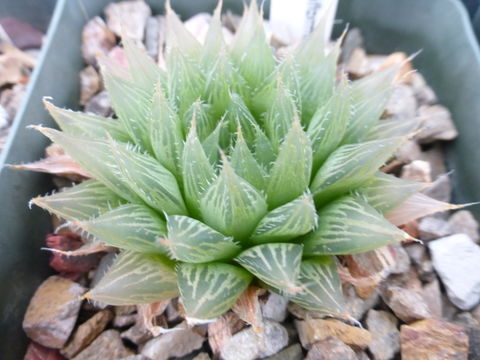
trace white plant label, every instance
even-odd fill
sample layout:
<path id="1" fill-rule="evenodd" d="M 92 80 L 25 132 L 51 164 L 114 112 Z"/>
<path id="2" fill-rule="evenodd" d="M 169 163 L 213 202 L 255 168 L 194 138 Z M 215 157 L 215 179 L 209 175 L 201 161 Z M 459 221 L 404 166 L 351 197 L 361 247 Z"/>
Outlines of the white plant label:
<path id="1" fill-rule="evenodd" d="M 315 27 L 321 19 L 325 17 L 326 40 L 327 42 L 330 38 L 338 2 L 338 0 L 271 0 L 270 9 L 270 23 L 271 29 L 277 38 L 287 44 L 292 44 L 299 41 L 309 34 Z"/>

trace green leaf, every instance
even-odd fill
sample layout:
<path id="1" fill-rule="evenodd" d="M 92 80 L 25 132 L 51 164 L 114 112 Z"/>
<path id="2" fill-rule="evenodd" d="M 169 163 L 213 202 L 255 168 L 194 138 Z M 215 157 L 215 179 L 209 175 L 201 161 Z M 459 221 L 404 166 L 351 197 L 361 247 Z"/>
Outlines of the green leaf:
<path id="1" fill-rule="evenodd" d="M 373 126 L 369 134 L 368 135 L 367 140 L 371 140 L 382 139 L 392 137 L 403 136 L 407 136 L 413 134 L 418 128 L 421 122 L 416 118 L 407 119 L 403 119 L 392 118 L 392 119 L 381 120 L 377 124 Z"/>
<path id="2" fill-rule="evenodd" d="M 165 236 L 166 232 L 166 224 L 154 211 L 143 205 L 126 204 L 118 207 L 95 218 L 84 221 L 77 221 L 73 223 L 108 245 L 143 253 L 166 253 L 165 248 L 159 241 L 159 238 Z"/>
<path id="3" fill-rule="evenodd" d="M 277 90 L 279 82 L 283 83 L 286 88 L 289 89 L 290 95 L 294 101 L 297 112 L 301 114 L 300 86 L 298 67 L 292 54 L 287 54 L 280 64 L 277 66 L 276 71 L 269 75 L 264 81 L 260 88 L 255 92 L 250 100 L 249 105 L 252 112 L 256 118 L 262 118 L 271 107 L 277 94 Z"/>
<path id="4" fill-rule="evenodd" d="M 220 232 L 228 236 L 233 236 L 237 242 L 247 239 L 257 224 L 267 211 L 267 205 L 264 196 L 256 189 L 246 181 L 238 176 L 223 155 L 223 169 L 218 177 L 205 193 L 200 202 L 200 209 L 205 223 Z"/>
<path id="5" fill-rule="evenodd" d="M 199 207 L 200 199 L 210 185 L 216 177 L 215 171 L 210 162 L 196 134 L 196 126 L 192 126 L 186 140 L 183 153 L 182 162 L 183 184 L 186 203 L 191 213 L 196 217 L 200 216 Z"/>
<path id="6" fill-rule="evenodd" d="M 161 255 L 141 254 L 129 251 L 123 251 L 116 259 L 108 271 L 94 288 L 84 295 L 84 298 L 90 299 L 110 305 L 130 305 L 147 304 L 172 298 L 178 296 L 178 290 L 176 282 L 176 277 L 173 267 L 173 262 Z"/>
<path id="7" fill-rule="evenodd" d="M 194 101 L 200 98 L 203 92 L 205 80 L 204 75 L 198 63 L 187 56 L 176 47 L 175 47 L 167 53 L 166 61 L 167 67 L 167 90 L 168 97 L 172 104 L 178 112 L 181 119 L 184 114 Z"/>
<path id="8" fill-rule="evenodd" d="M 198 59 L 202 50 L 202 46 L 198 41 L 187 29 L 177 15 L 172 9 L 168 1 L 166 4 L 166 41 L 167 49 L 175 47 L 179 48 L 185 55 L 194 59 Z"/>
<path id="9" fill-rule="evenodd" d="M 120 123 L 118 120 L 80 112 L 76 112 L 71 110 L 58 108 L 48 101 L 44 100 L 44 104 L 46 108 L 55 121 L 64 132 L 70 135 L 79 136 L 83 136 L 95 139 L 98 138 L 106 138 L 108 134 L 117 141 L 124 142 L 130 141 L 128 135 L 124 132 Z"/>
<path id="10" fill-rule="evenodd" d="M 186 216 L 167 216 L 167 225 L 168 233 L 167 238 L 163 243 L 168 247 L 171 257 L 177 260 L 190 263 L 198 263 L 229 259 L 237 254 L 241 248 L 233 242 L 233 238 L 225 236 L 197 220 Z"/>
<path id="11" fill-rule="evenodd" d="M 177 115 L 171 107 L 159 85 L 157 87 L 153 99 L 150 127 L 150 138 L 153 152 L 156 158 L 165 168 L 178 177 L 180 174 L 180 158 L 183 151 L 183 138 L 182 127 Z"/>
<path id="12" fill-rule="evenodd" d="M 92 179 L 75 186 L 69 188 L 61 192 L 55 193 L 51 195 L 43 197 L 38 197 L 31 200 L 32 203 L 45 209 L 61 218 L 71 221 L 80 220 L 86 220 L 99 215 L 109 210 L 124 204 L 125 200 L 121 198 L 114 192 L 98 181 Z"/>
<path id="13" fill-rule="evenodd" d="M 106 141 L 100 140 L 89 140 L 82 137 L 72 136 L 56 130 L 42 127 L 34 127 L 39 131 L 61 147 L 85 170 L 110 189 L 123 198 L 133 203 L 141 201 L 134 191 L 133 192 L 123 179 L 119 178 L 119 170 L 116 161 L 111 152 L 110 146 Z"/>
<path id="14" fill-rule="evenodd" d="M 288 88 L 284 85 L 280 78 L 278 78 L 276 92 L 271 106 L 265 116 L 265 131 L 275 149 L 277 149 L 292 126 L 293 123 L 299 116 L 294 99 Z"/>
<path id="15" fill-rule="evenodd" d="M 263 23 L 262 14 L 259 13 L 257 6 L 256 1 L 252 1 L 237 30 L 231 50 L 232 56 L 238 67 L 240 73 L 246 80 L 252 90 L 258 88 L 266 77 L 274 71 L 275 67 L 275 61 L 270 47 L 266 40 Z"/>
<path id="16" fill-rule="evenodd" d="M 289 297 L 291 301 L 305 308 L 326 316 L 344 315 L 347 313 L 341 289 L 341 284 L 338 275 L 334 258 L 325 256 L 321 257 L 310 258 L 302 261 L 300 268 L 300 273 L 298 281 L 300 289 L 301 290 Z"/>
<path id="17" fill-rule="evenodd" d="M 255 129 L 254 148 L 254 155 L 258 162 L 266 169 L 270 169 L 275 160 L 276 154 L 273 149 L 271 142 L 259 126 L 255 124 L 254 129 Z"/>
<path id="18" fill-rule="evenodd" d="M 345 133 L 347 125 L 349 121 L 350 113 L 350 104 L 347 92 L 344 88 L 340 88 L 330 99 L 327 103 L 316 111 L 308 126 L 307 134 L 312 142 L 313 158 L 313 167 L 315 173 L 328 157 L 339 145 Z"/>
<path id="19" fill-rule="evenodd" d="M 326 103 L 331 96 L 335 87 L 336 75 L 336 68 L 340 47 L 338 42 L 328 55 L 325 55 L 325 49 L 323 33 L 318 27 L 301 45 L 296 49 L 294 57 L 297 65 L 300 85 L 300 94 L 302 113 L 302 123 L 307 125 L 318 107 Z"/>
<path id="20" fill-rule="evenodd" d="M 424 186 L 424 184 L 414 182 L 402 179 L 392 175 L 386 174 L 378 171 L 374 178 L 356 191 L 357 194 L 362 197 L 373 207 L 382 214 L 385 214 L 394 209 L 408 198 L 421 190 Z"/>
<path id="21" fill-rule="evenodd" d="M 228 107 L 231 100 L 231 93 L 241 94 L 245 93 L 247 86 L 246 82 L 236 70 L 229 56 L 227 49 L 220 49 L 220 52 L 215 55 L 216 58 L 206 75 L 205 87 L 203 93 L 203 98 L 208 103 L 212 105 L 212 113 L 214 117 L 220 117 Z"/>
<path id="22" fill-rule="evenodd" d="M 219 153 L 220 145 L 220 140 L 221 134 L 225 125 L 225 124 L 222 118 L 218 123 L 214 131 L 203 141 L 202 146 L 206 155 L 210 162 L 213 167 L 218 163 L 220 156 L 220 151 Z"/>
<path id="23" fill-rule="evenodd" d="M 282 206 L 275 209 L 267 214 L 259 223 L 250 239 L 254 243 L 262 243 L 284 241 L 306 234 L 312 230 L 317 226 L 318 218 L 311 194 L 306 194 Z"/>
<path id="24" fill-rule="evenodd" d="M 349 196 L 345 196 L 320 209 L 318 213 L 319 219 L 318 228 L 314 231 L 304 237 L 303 242 L 305 255 L 339 255 L 352 254 L 364 252 L 389 244 L 399 241 L 405 240 L 409 238 L 407 234 L 390 223 L 379 213 L 372 207 L 360 199 Z"/>
<path id="25" fill-rule="evenodd" d="M 266 191 L 269 208 L 275 208 L 284 204 L 296 198 L 301 195 L 307 190 L 310 180 L 312 165 L 312 151 L 309 139 L 303 130 L 298 119 L 293 122 L 293 124 L 280 148 L 278 157 L 272 167 Z"/>
<path id="26" fill-rule="evenodd" d="M 210 69 L 213 63 L 215 63 L 216 57 L 225 47 L 226 45 L 223 34 L 223 28 L 221 18 L 222 2 L 218 2 L 217 6 L 212 17 L 210 21 L 209 27 L 202 50 L 200 61 L 202 68 L 206 70 Z"/>
<path id="27" fill-rule="evenodd" d="M 315 176 L 310 187 L 313 193 L 317 206 L 325 203 L 354 189 L 359 187 L 372 178 L 376 172 L 392 154 L 399 145 L 402 140 L 401 138 L 386 139 L 342 146 L 332 153 L 321 167 Z"/>
<path id="28" fill-rule="evenodd" d="M 231 156 L 231 163 L 233 168 L 238 175 L 260 190 L 265 189 L 266 180 L 266 176 L 263 170 L 256 160 L 245 142 L 241 128 L 240 126 L 237 135 L 237 140 Z"/>
<path id="29" fill-rule="evenodd" d="M 129 66 L 129 72 L 131 73 L 131 77 L 135 80 L 135 84 L 149 92 L 153 92 L 155 85 L 164 75 L 159 67 L 147 53 L 135 44 L 134 40 L 129 38 L 126 36 L 122 36 L 122 43 Z"/>
<path id="30" fill-rule="evenodd" d="M 121 175 L 125 180 L 128 185 L 143 201 L 156 210 L 172 215 L 183 215 L 188 213 L 175 177 L 157 161 L 152 157 L 146 154 L 142 154 L 122 144 L 111 141 L 110 147 L 119 169 Z"/>
<path id="31" fill-rule="evenodd" d="M 252 247 L 242 252 L 235 260 L 237 262 L 262 281 L 284 293 L 289 294 L 294 293 L 299 290 L 296 283 L 300 270 L 300 264 L 302 256 L 302 245 L 286 243 L 271 243 Z"/>
<path id="32" fill-rule="evenodd" d="M 122 125 L 131 139 L 138 145 L 142 146 L 144 150 L 150 151 L 150 143 L 148 127 L 152 105 L 152 96 L 154 89 L 147 91 L 133 81 L 130 81 L 114 75 L 103 68 L 102 72 L 105 85 L 112 103 L 112 106 Z"/>
<path id="33" fill-rule="evenodd" d="M 239 267 L 223 263 L 193 264 L 182 263 L 177 266 L 178 285 L 180 292 L 182 301 L 188 317 L 199 319 L 212 319 L 222 314 L 230 309 L 239 297 L 248 286 L 251 281 L 252 277 L 248 272 Z"/>
<path id="34" fill-rule="evenodd" d="M 230 97 L 230 103 L 223 119 L 226 125 L 225 129 L 228 133 L 222 135 L 223 141 L 221 141 L 222 148 L 227 148 L 235 139 L 231 138 L 240 125 L 244 138 L 249 146 L 252 144 L 255 138 L 255 127 L 258 126 L 255 119 L 241 97 L 237 94 L 231 92 Z"/>
<path id="35" fill-rule="evenodd" d="M 368 135 L 374 125 L 377 124 L 380 117 L 384 111 L 392 92 L 392 83 L 397 70 L 394 66 L 385 70 L 376 72 L 352 83 L 350 91 L 352 102 L 353 113 L 350 119 L 345 138 L 343 140 L 343 144 L 357 143 L 363 141 Z"/>
<path id="36" fill-rule="evenodd" d="M 211 115 L 211 106 L 203 103 L 199 100 L 194 101 L 185 113 L 183 117 L 183 127 L 188 133 L 190 130 L 190 128 L 194 118 L 195 119 L 196 129 L 200 141 L 204 141 L 212 132 L 216 126 L 215 119 Z"/>

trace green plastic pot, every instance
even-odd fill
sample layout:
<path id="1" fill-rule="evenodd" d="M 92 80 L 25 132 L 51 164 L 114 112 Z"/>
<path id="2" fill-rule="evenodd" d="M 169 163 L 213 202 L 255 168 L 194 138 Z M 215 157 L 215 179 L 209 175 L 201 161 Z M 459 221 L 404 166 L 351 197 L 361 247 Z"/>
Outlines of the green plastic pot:
<path id="1" fill-rule="evenodd" d="M 0 158 L 0 198 L 3 204 L 0 210 L 0 282 L 2 286 L 2 296 L 0 300 L 0 327 L 3 335 L 0 344 L 1 359 L 20 359 L 23 355 L 27 341 L 21 329 L 21 323 L 26 306 L 35 289 L 47 275 L 46 254 L 40 251 L 45 235 L 50 229 L 50 220 L 47 213 L 37 208 L 28 209 L 27 204 L 32 197 L 49 191 L 51 187 L 49 176 L 3 168 L 3 164 L 23 163 L 40 159 L 48 141 L 36 132 L 25 128 L 30 124 L 54 125 L 41 104 L 42 96 L 53 96 L 55 105 L 73 108 L 78 108 L 79 88 L 79 72 L 83 67 L 80 51 L 81 30 L 87 19 L 99 14 L 109 1 L 105 0 L 59 0 L 55 10 L 44 51 L 31 82 L 27 101 L 19 112 L 6 148 Z M 387 54 L 397 50 L 412 53 L 422 49 L 422 53 L 415 58 L 414 63 L 437 93 L 440 102 L 451 110 L 460 134 L 459 138 L 449 148 L 449 168 L 454 170 L 453 176 L 455 201 L 463 202 L 480 200 L 480 168 L 480 150 L 477 142 L 480 138 L 480 89 L 480 53 L 465 9 L 455 0 L 340 0 L 338 18 L 343 20 L 343 25 L 339 25 L 337 30 L 342 31 L 346 23 L 362 29 L 369 52 Z M 216 4 L 217 0 L 172 0 L 173 8 L 185 18 L 201 11 L 212 11 Z M 242 0 L 225 0 L 225 7 L 237 12 L 242 10 Z M 148 1 L 156 13 L 163 12 L 164 0 Z M 268 10 L 268 0 L 264 6 Z"/>

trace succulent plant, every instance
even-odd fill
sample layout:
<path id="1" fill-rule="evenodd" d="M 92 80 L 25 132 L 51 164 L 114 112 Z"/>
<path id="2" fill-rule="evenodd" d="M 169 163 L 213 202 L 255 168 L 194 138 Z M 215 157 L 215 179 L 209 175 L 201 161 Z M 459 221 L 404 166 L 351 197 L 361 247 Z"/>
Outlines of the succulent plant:
<path id="1" fill-rule="evenodd" d="M 219 8 L 215 10 L 204 44 L 200 44 L 185 28 L 175 13 L 167 6 L 167 42 L 164 67 L 157 66 L 131 39 L 122 38 L 129 67 L 122 67 L 105 58 L 100 58 L 103 78 L 117 118 L 107 118 L 58 108 L 46 101 L 46 107 L 63 131 L 40 127 L 36 128 L 63 148 L 92 178 L 62 192 L 33 199 L 33 203 L 67 220 L 71 226 L 90 234 L 97 241 L 122 250 L 104 276 L 85 297 L 112 305 L 144 304 L 180 296 L 189 318 L 212 319 L 229 310 L 252 281 L 284 296 L 303 307 L 323 314 L 340 316 L 346 312 L 337 271 L 336 255 L 355 254 L 410 238 L 407 234 L 386 220 L 384 216 L 420 189 L 421 185 L 396 178 L 378 171 L 397 148 L 417 126 L 416 120 L 401 122 L 380 119 L 392 90 L 397 68 L 388 68 L 351 83 L 336 70 L 340 44 L 324 44 L 324 29 L 322 23 L 301 43 L 279 59 L 266 40 L 261 13 L 253 1 L 243 17 L 232 44 L 227 45 L 223 39 Z"/>

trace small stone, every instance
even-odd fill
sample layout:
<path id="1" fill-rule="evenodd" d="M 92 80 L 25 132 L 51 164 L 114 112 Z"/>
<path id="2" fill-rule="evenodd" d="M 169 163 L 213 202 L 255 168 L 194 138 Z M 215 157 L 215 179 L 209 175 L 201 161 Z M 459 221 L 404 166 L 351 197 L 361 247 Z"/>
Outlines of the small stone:
<path id="1" fill-rule="evenodd" d="M 25 355 L 23 360 L 64 360 L 64 358 L 57 349 L 47 348 L 41 345 L 34 342 L 31 342 L 28 347 Z"/>
<path id="2" fill-rule="evenodd" d="M 200 353 L 193 358 L 192 360 L 211 360 L 211 359 L 208 353 L 204 352 L 202 352 Z"/>
<path id="3" fill-rule="evenodd" d="M 413 89 L 419 104 L 424 105 L 428 105 L 438 102 L 435 94 L 431 87 L 427 84 L 422 74 L 418 72 L 412 72 L 411 85 Z"/>
<path id="4" fill-rule="evenodd" d="M 346 71 L 352 75 L 356 78 L 364 77 L 369 71 L 368 57 L 367 59 L 366 51 L 362 48 L 357 48 L 352 51 L 348 62 L 346 65 Z"/>
<path id="5" fill-rule="evenodd" d="M 300 360 L 304 359 L 302 348 L 300 344 L 296 343 L 288 347 L 274 355 L 265 359 L 266 360 Z"/>
<path id="6" fill-rule="evenodd" d="M 401 178 L 412 181 L 428 183 L 432 181 L 431 174 L 431 168 L 429 163 L 425 161 L 421 160 L 413 160 L 410 164 L 406 165 L 402 168 Z"/>
<path id="7" fill-rule="evenodd" d="M 395 314 L 400 319 L 407 323 L 414 321 L 431 317 L 431 314 L 427 304 L 423 298 L 422 294 L 417 291 L 403 287 L 387 285 L 387 288 L 382 293 L 382 298 L 388 306 Z"/>
<path id="8" fill-rule="evenodd" d="M 25 68 L 25 64 L 19 61 L 17 57 L 16 57 L 7 53 L 0 55 L 0 87 L 9 84 L 15 84 L 21 82 L 25 76 L 24 72 Z"/>
<path id="9" fill-rule="evenodd" d="M 458 234 L 432 241 L 428 245 L 431 252 L 434 267 L 441 279 L 447 291 L 447 295 L 454 304 L 461 309 L 467 310 L 478 304 L 480 300 L 480 272 L 478 267 L 480 263 L 480 246 L 476 245 L 466 234 Z"/>
<path id="10" fill-rule="evenodd" d="M 396 265 L 395 253 L 388 245 L 374 250 L 362 253 L 345 256 L 343 257 L 350 273 L 355 278 L 363 280 L 355 284 L 356 293 L 361 297 L 365 299 L 373 295 L 373 293 L 377 291 L 378 285 L 391 274 L 392 270 L 394 270 Z"/>
<path id="11" fill-rule="evenodd" d="M 410 258 L 415 265 L 419 265 L 420 261 L 421 263 L 426 255 L 426 248 L 423 244 L 417 243 L 411 243 L 404 247 Z"/>
<path id="12" fill-rule="evenodd" d="M 177 322 L 181 320 L 181 315 L 179 310 L 178 299 L 173 299 L 168 305 L 165 311 L 166 317 L 168 322 Z"/>
<path id="13" fill-rule="evenodd" d="M 430 163 L 431 169 L 431 175 L 432 179 L 436 179 L 440 176 L 447 173 L 448 170 L 446 166 L 445 159 L 445 154 L 444 145 L 439 142 L 431 144 L 428 150 L 422 151 L 421 155 L 421 159 Z"/>
<path id="14" fill-rule="evenodd" d="M 99 75 L 93 66 L 89 66 L 80 72 L 80 104 L 85 105 L 87 101 L 99 91 L 100 91 L 102 85 L 101 80 Z"/>
<path id="15" fill-rule="evenodd" d="M 447 141 L 455 139 L 458 135 L 457 131 L 448 109 L 440 105 L 434 105 L 432 106 L 421 106 L 418 111 L 419 116 L 425 119 L 425 122 L 421 132 L 416 137 L 417 141 L 422 144 L 427 144 L 435 141 L 442 140 Z"/>
<path id="16" fill-rule="evenodd" d="M 401 144 L 395 154 L 396 159 L 403 163 L 407 164 L 415 160 L 420 159 L 422 154 L 421 149 L 417 142 L 413 140 L 407 140 Z"/>
<path id="17" fill-rule="evenodd" d="M 473 241 L 478 243 L 479 239 L 480 239 L 479 234 L 479 225 L 478 223 L 470 211 L 466 210 L 458 210 L 449 218 L 448 222 L 452 229 L 454 233 L 464 233 L 468 235 Z"/>
<path id="18" fill-rule="evenodd" d="M 107 55 L 111 48 L 115 47 L 116 41 L 116 37 L 107 27 L 104 22 L 100 17 L 96 17 L 87 22 L 87 23 L 84 27 L 82 33 L 82 44 L 81 48 L 83 57 L 86 63 L 95 66 L 97 65 L 97 58 L 98 54 L 103 54 Z"/>
<path id="19" fill-rule="evenodd" d="M 480 323 L 480 305 L 477 305 L 471 312 L 473 317 Z"/>
<path id="20" fill-rule="evenodd" d="M 348 63 L 351 56 L 353 52 L 356 48 L 363 48 L 363 38 L 360 29 L 356 28 L 351 28 L 347 33 L 343 42 L 341 51 L 340 60 L 341 63 Z"/>
<path id="21" fill-rule="evenodd" d="M 385 110 L 389 115 L 399 119 L 400 122 L 402 118 L 403 119 L 411 119 L 415 117 L 416 113 L 417 106 L 417 102 L 412 89 L 410 86 L 400 85 L 395 87 L 393 92 L 387 105 Z"/>
<path id="22" fill-rule="evenodd" d="M 152 58 L 156 60 L 158 56 L 159 50 L 159 43 L 160 21 L 161 21 L 159 16 L 154 17 L 150 17 L 147 19 L 145 33 L 145 47 L 147 52 Z"/>
<path id="23" fill-rule="evenodd" d="M 468 352 L 468 337 L 462 327 L 451 323 L 432 319 L 427 319 L 408 325 L 402 325 L 400 329 L 402 360 L 417 360 L 421 359 L 436 360 L 466 360 Z"/>
<path id="24" fill-rule="evenodd" d="M 119 328 L 124 328 L 132 325 L 135 324 L 135 323 L 137 319 L 137 315 L 135 314 L 132 314 L 128 315 L 116 315 L 113 322 L 113 326 Z"/>
<path id="25" fill-rule="evenodd" d="M 390 249 L 395 252 L 395 265 L 393 269 L 391 271 L 392 274 L 398 274 L 406 272 L 410 269 L 411 262 L 408 254 L 400 243 L 396 243 L 389 245 Z"/>
<path id="26" fill-rule="evenodd" d="M 86 291 L 83 287 L 74 282 L 58 276 L 51 276 L 41 284 L 30 301 L 23 322 L 23 328 L 29 338 L 44 346 L 57 349 L 62 348 L 68 339 L 74 327 L 77 318 L 81 303 L 80 296 Z"/>
<path id="27" fill-rule="evenodd" d="M 143 41 L 146 23 L 151 14 L 151 8 L 142 0 L 138 1 L 125 1 L 114 3 L 110 3 L 105 9 L 106 22 L 109 28 L 118 36 L 122 36 L 122 29 L 126 36 L 138 41 Z"/>
<path id="28" fill-rule="evenodd" d="M 398 320 L 390 313 L 383 311 L 369 310 L 366 319 L 366 325 L 372 336 L 372 341 L 368 347 L 373 356 L 373 359 L 378 360 L 389 360 L 393 358 L 396 353 L 400 350 L 400 333 L 397 327 Z"/>
<path id="29" fill-rule="evenodd" d="M 261 309 L 263 318 L 279 322 L 283 322 L 286 318 L 288 314 L 287 311 L 288 299 L 275 293 L 270 292 L 268 298 L 265 303 L 261 303 Z"/>
<path id="30" fill-rule="evenodd" d="M 311 320 L 299 321 L 295 321 L 295 322 L 303 348 L 310 349 L 315 342 L 327 339 L 329 337 L 335 337 L 350 346 L 361 349 L 366 348 L 372 340 L 370 332 L 364 329 L 349 325 L 335 319 L 309 319 Z"/>
<path id="31" fill-rule="evenodd" d="M 452 320 L 459 311 L 459 309 L 454 305 L 452 303 L 448 297 L 442 293 L 441 299 L 442 305 L 442 319 L 448 321 Z"/>
<path id="32" fill-rule="evenodd" d="M 39 48 L 41 47 L 44 35 L 42 32 L 36 29 L 29 24 L 12 17 L 7 17 L 3 16 L 0 19 L 0 26 L 5 33 L 15 46 L 20 49 Z"/>
<path id="33" fill-rule="evenodd" d="M 112 114 L 111 102 L 107 91 L 105 89 L 99 93 L 91 98 L 85 105 L 85 112 L 106 117 Z"/>
<path id="34" fill-rule="evenodd" d="M 354 287 L 351 285 L 343 286 L 344 298 L 346 303 L 347 311 L 354 319 L 360 320 L 367 311 L 375 306 L 378 302 L 380 297 L 378 291 L 374 292 L 369 298 L 363 299 L 359 296 L 357 294 Z"/>
<path id="35" fill-rule="evenodd" d="M 407 54 L 403 52 L 394 52 L 387 56 L 383 63 L 379 67 L 376 71 L 380 71 L 392 67 L 397 67 L 397 72 L 393 80 L 395 84 L 410 84 L 412 80 L 413 70 L 414 70 L 410 61 Z"/>
<path id="36" fill-rule="evenodd" d="M 450 235 L 453 233 L 453 230 L 449 223 L 443 219 L 432 216 L 425 216 L 419 223 L 420 240 L 428 241 L 436 239 Z"/>
<path id="37" fill-rule="evenodd" d="M 108 54 L 108 58 L 117 64 L 124 68 L 128 68 L 128 60 L 125 53 L 125 49 L 123 47 L 119 46 L 115 46 L 110 50 Z"/>
<path id="38" fill-rule="evenodd" d="M 208 341 L 214 355 L 218 355 L 226 342 L 235 334 L 241 330 L 245 327 L 245 323 L 240 319 L 236 313 L 229 311 L 218 318 L 213 322 L 208 325 Z"/>
<path id="39" fill-rule="evenodd" d="M 469 349 L 468 360 L 480 360 L 480 323 L 473 317 L 471 313 L 463 312 L 456 315 L 453 320 L 454 323 L 463 327 L 467 334 L 469 338 Z"/>
<path id="40" fill-rule="evenodd" d="M 12 123 L 25 95 L 26 91 L 26 85 L 20 83 L 13 86 L 12 88 L 3 90 L 0 95 L 0 105 L 6 110 L 8 123 L 10 124 Z"/>
<path id="41" fill-rule="evenodd" d="M 151 360 L 151 359 L 147 357 L 140 354 L 136 354 L 138 355 L 130 355 L 126 357 L 124 357 L 120 360 Z M 193 358 L 192 360 L 194 360 Z"/>
<path id="42" fill-rule="evenodd" d="M 422 293 L 424 299 L 428 307 L 433 318 L 442 319 L 443 313 L 442 297 L 439 280 L 435 279 L 428 283 L 423 286 Z"/>
<path id="43" fill-rule="evenodd" d="M 422 284 L 416 272 L 412 269 L 409 272 L 390 276 L 387 282 L 385 282 L 381 288 L 381 295 L 383 300 L 387 304 L 397 317 L 406 322 L 410 322 L 421 319 L 426 318 L 431 316 L 428 306 L 423 298 L 422 291 Z"/>
<path id="44" fill-rule="evenodd" d="M 265 320 L 262 333 L 256 333 L 251 326 L 237 333 L 228 340 L 226 342 L 221 350 L 221 358 L 225 360 L 253 360 L 259 358 L 270 356 L 277 353 L 288 344 L 288 334 L 285 328 L 278 323 L 271 321 Z"/>
<path id="45" fill-rule="evenodd" d="M 64 356 L 70 359 L 76 355 L 92 342 L 104 329 L 113 317 L 112 312 L 108 310 L 104 310 L 97 313 L 85 322 L 78 327 L 69 343 L 60 351 Z"/>
<path id="46" fill-rule="evenodd" d="M 121 306 L 115 306 L 114 309 L 115 316 L 118 316 L 131 315 L 137 312 L 137 307 L 134 305 L 123 305 Z"/>
<path id="47" fill-rule="evenodd" d="M 196 328 L 181 328 L 182 324 L 176 327 L 178 330 L 169 332 L 156 337 L 148 341 L 142 348 L 141 353 L 143 355 L 156 360 L 167 360 L 172 357 L 181 357 L 189 354 L 196 350 L 201 348 L 205 338 L 202 334 L 200 334 Z"/>
<path id="48" fill-rule="evenodd" d="M 358 360 L 357 356 L 353 350 L 348 346 L 341 341 L 332 337 L 330 337 L 313 344 L 306 357 L 305 360 Z"/>
<path id="49" fill-rule="evenodd" d="M 71 360 L 89 360 L 93 359 L 112 360 L 120 359 L 134 354 L 124 346 L 119 333 L 115 330 L 107 330 L 99 335 L 92 343 L 75 357 Z"/>
<path id="50" fill-rule="evenodd" d="M 0 106 L 0 130 L 5 129 L 10 125 L 9 121 L 9 117 L 7 112 L 5 108 L 1 105 Z"/>
<path id="51" fill-rule="evenodd" d="M 438 177 L 432 184 L 425 188 L 422 192 L 426 195 L 437 200 L 445 202 L 451 202 L 451 197 L 452 189 L 450 179 L 448 174 L 443 174 Z"/>
<path id="52" fill-rule="evenodd" d="M 152 334 L 145 326 L 141 320 L 137 319 L 137 320 L 133 326 L 121 333 L 121 337 L 137 345 L 143 344 L 153 338 Z"/>

